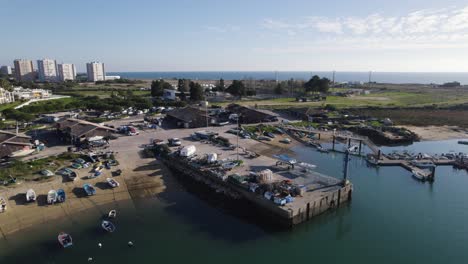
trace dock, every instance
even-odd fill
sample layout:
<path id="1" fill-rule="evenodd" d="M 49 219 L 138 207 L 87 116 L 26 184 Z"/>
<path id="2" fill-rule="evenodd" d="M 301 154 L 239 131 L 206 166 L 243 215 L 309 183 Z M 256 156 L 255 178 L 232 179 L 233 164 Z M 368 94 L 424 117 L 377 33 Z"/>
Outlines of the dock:
<path id="1" fill-rule="evenodd" d="M 205 165 L 193 159 L 189 159 L 178 156 L 176 152 L 160 158 L 164 164 L 180 178 L 194 180 L 212 189 L 214 193 L 222 193 L 228 199 L 233 200 L 240 205 L 253 205 L 256 209 L 251 213 L 258 214 L 260 219 L 266 217 L 268 224 L 275 223 L 281 226 L 289 228 L 309 220 L 320 214 L 350 201 L 352 196 L 353 186 L 350 182 L 321 174 L 301 168 L 282 164 L 276 164 L 276 159 L 264 156 L 251 159 L 243 159 L 243 165 L 229 170 L 221 170 L 218 165 Z M 259 170 L 271 170 L 273 178 L 268 182 L 255 182 L 243 180 Z M 206 154 L 205 150 L 209 147 L 211 152 L 215 150 L 208 144 L 196 145 L 198 158 Z M 286 203 L 280 203 L 280 197 L 284 191 L 291 191 L 292 198 Z M 223 150 L 221 156 L 228 157 L 235 156 L 235 150 Z M 203 148 L 203 152 L 199 152 L 198 148 Z M 300 189 L 297 194 L 292 194 Z M 283 191 L 273 191 L 275 189 Z"/>

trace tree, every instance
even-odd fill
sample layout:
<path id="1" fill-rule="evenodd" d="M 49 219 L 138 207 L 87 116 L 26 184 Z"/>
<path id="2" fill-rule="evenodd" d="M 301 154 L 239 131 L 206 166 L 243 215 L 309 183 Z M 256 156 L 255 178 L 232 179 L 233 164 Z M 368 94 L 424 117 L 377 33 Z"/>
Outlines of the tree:
<path id="1" fill-rule="evenodd" d="M 190 100 L 195 101 L 199 101 L 203 99 L 204 95 L 204 90 L 202 86 L 198 83 L 192 82 L 190 82 Z"/>
<path id="2" fill-rule="evenodd" d="M 237 80 L 233 80 L 231 85 L 225 91 L 235 96 L 237 96 L 241 97 L 244 95 L 246 95 L 246 90 L 244 85 L 242 81 Z"/>
<path id="3" fill-rule="evenodd" d="M 225 89 L 225 83 L 223 78 L 222 78 L 217 82 L 215 87 L 216 91 L 221 91 L 222 93 Z"/>
<path id="4" fill-rule="evenodd" d="M 310 80 L 305 83 L 304 84 L 304 88 L 306 92 L 320 92 L 325 93 L 328 91 L 330 83 L 330 80 L 326 78 L 320 78 L 319 76 L 315 75 L 310 79 Z"/>
<path id="5" fill-rule="evenodd" d="M 178 79 L 178 83 L 177 87 L 179 91 L 183 91 L 184 90 L 185 82 L 184 84 L 184 79 Z"/>
<path id="6" fill-rule="evenodd" d="M 28 122 L 33 120 L 34 118 L 34 116 L 28 113 L 23 112 L 13 109 L 8 109 L 3 112 L 3 113 L 6 117 L 6 118 L 15 120 L 16 121 Z"/>
<path id="7" fill-rule="evenodd" d="M 0 87 L 5 89 L 9 91 L 13 90 L 12 89 L 12 86 L 10 82 L 6 79 L 0 79 Z"/>
<path id="8" fill-rule="evenodd" d="M 162 96 L 163 94 L 164 89 L 174 89 L 171 84 L 166 82 L 163 80 L 153 80 L 151 84 L 151 96 L 155 97 L 158 96 Z"/>
<path id="9" fill-rule="evenodd" d="M 274 90 L 275 94 L 281 95 L 283 92 L 282 86 L 281 83 L 278 83 Z"/>

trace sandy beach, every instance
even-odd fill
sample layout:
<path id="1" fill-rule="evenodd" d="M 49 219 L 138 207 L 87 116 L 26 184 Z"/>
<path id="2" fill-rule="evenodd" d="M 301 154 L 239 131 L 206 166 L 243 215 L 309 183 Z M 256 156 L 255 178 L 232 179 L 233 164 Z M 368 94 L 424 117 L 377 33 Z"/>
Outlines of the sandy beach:
<path id="1" fill-rule="evenodd" d="M 415 126 L 400 126 L 406 128 L 415 133 L 424 141 L 448 140 L 449 139 L 459 139 L 468 138 L 468 130 L 466 129 L 455 126 L 427 126 L 423 127 Z"/>

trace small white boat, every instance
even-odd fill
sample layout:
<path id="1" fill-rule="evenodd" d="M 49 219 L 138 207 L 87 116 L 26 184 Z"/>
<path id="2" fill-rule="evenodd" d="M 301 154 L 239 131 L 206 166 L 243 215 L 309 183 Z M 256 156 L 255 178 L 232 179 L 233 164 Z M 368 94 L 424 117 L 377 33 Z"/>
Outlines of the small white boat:
<path id="1" fill-rule="evenodd" d="M 428 175 L 423 173 L 422 171 L 417 170 L 413 170 L 412 172 L 412 176 L 416 179 L 420 181 L 425 181 Z"/>
<path id="2" fill-rule="evenodd" d="M 106 180 L 109 185 L 113 188 L 119 187 L 120 184 L 115 180 L 111 178 L 107 178 Z"/>
<path id="3" fill-rule="evenodd" d="M 115 209 L 113 210 L 111 210 L 108 215 L 109 218 L 116 218 L 117 212 Z"/>
<path id="4" fill-rule="evenodd" d="M 291 143 L 291 139 L 287 138 L 284 138 L 280 140 L 281 143 L 290 144 Z"/>
<path id="5" fill-rule="evenodd" d="M 50 204 L 54 204 L 57 200 L 57 192 L 55 190 L 51 190 L 48 192 L 47 199 L 47 203 Z"/>
<path id="6" fill-rule="evenodd" d="M 101 224 L 101 227 L 108 232 L 114 232 L 115 230 L 115 226 L 112 222 L 104 220 L 103 220 Z"/>
<path id="7" fill-rule="evenodd" d="M 36 201 L 36 197 L 37 199 L 35 191 L 33 189 L 29 189 L 28 191 L 27 189 L 26 196 L 26 200 L 27 202 L 31 202 Z"/>
<path id="8" fill-rule="evenodd" d="M 309 163 L 301 162 L 296 165 L 304 169 L 314 169 L 318 166 Z"/>
<path id="9" fill-rule="evenodd" d="M 0 197 L 0 213 L 5 212 L 7 208 L 6 200 L 2 197 Z"/>

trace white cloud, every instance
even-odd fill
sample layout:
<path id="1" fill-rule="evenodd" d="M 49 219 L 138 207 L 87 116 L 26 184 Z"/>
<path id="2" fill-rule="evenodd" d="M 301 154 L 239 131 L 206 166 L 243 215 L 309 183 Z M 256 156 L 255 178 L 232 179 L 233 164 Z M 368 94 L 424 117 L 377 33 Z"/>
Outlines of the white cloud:
<path id="1" fill-rule="evenodd" d="M 452 7 L 441 9 L 426 9 L 413 12 L 400 16 L 384 16 L 380 14 L 373 14 L 363 17 L 357 17 L 353 16 L 332 18 L 328 17 L 307 17 L 292 21 L 265 19 L 261 24 L 263 28 L 276 31 L 286 31 L 288 35 L 294 35 L 296 39 L 302 36 L 303 44 L 296 44 L 289 48 L 280 48 L 280 50 L 291 52 L 304 51 L 312 48 L 333 49 L 408 49 L 463 48 L 468 48 L 468 6 L 461 9 Z M 319 35 L 309 33 L 318 33 Z"/>

